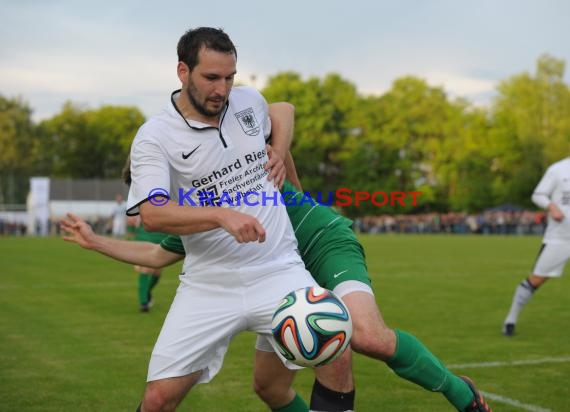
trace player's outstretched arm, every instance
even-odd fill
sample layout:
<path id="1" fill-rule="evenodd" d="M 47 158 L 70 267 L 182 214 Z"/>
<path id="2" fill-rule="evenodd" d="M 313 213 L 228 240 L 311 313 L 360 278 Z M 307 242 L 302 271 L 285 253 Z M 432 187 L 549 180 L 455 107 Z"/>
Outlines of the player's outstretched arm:
<path id="1" fill-rule="evenodd" d="M 96 251 L 107 256 L 123 262 L 147 267 L 160 268 L 171 264 L 182 259 L 184 256 L 164 250 L 160 245 L 149 242 L 121 240 L 95 234 L 90 225 L 80 218 L 72 213 L 68 213 L 66 217 L 59 222 L 64 233 L 63 240 L 74 243 L 86 249 Z"/>

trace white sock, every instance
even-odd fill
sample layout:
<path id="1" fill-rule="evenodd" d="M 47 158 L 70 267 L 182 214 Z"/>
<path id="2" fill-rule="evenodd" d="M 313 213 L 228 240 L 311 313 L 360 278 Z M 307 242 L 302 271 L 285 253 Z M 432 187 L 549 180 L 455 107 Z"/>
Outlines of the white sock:
<path id="1" fill-rule="evenodd" d="M 519 315 L 523 308 L 528 302 L 533 295 L 536 288 L 531 285 L 527 278 L 517 286 L 514 294 L 510 310 L 506 318 L 504 324 L 509 323 L 516 324 Z"/>

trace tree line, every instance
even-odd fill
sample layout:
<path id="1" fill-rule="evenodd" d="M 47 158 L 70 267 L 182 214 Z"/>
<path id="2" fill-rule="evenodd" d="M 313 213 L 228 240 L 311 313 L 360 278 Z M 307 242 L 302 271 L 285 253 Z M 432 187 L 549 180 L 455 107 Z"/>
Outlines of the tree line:
<path id="1" fill-rule="evenodd" d="M 288 101 L 296 106 L 295 138 L 291 148 L 305 191 L 329 193 L 343 187 L 361 191 L 405 192 L 422 191 L 415 206 L 409 204 L 380 208 L 369 202 L 343 208 L 347 215 L 355 216 L 433 211 L 453 211 L 476 212 L 492 206 L 509 203 L 531 208 L 530 195 L 548 165 L 567 156 L 570 148 L 570 88 L 564 81 L 565 62 L 544 54 L 537 61 L 535 73 L 516 74 L 498 83 L 496 96 L 489 107 L 477 107 L 464 99 L 451 99 L 442 87 L 435 87 L 418 77 L 406 76 L 396 79 L 387 92 L 379 96 L 359 94 L 353 83 L 336 74 L 304 79 L 297 72 L 283 72 L 271 77 L 262 91 L 269 102 Z M 144 121 L 144 116 L 137 107 L 105 106 L 96 109 L 85 109 L 68 101 L 54 117 L 35 124 L 31 119 L 32 109 L 20 98 L 10 98 L 0 95 L 0 204 L 25 202 L 27 181 L 30 176 L 89 178 L 118 178 L 136 131 Z"/>

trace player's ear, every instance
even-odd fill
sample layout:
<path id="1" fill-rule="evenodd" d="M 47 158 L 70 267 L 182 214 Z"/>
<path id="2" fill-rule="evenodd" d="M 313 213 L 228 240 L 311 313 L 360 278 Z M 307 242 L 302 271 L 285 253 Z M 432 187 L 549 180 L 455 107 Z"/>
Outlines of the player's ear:
<path id="1" fill-rule="evenodd" d="M 186 84 L 190 72 L 189 68 L 187 64 L 181 61 L 179 61 L 177 65 L 177 74 L 179 79 L 182 83 Z"/>

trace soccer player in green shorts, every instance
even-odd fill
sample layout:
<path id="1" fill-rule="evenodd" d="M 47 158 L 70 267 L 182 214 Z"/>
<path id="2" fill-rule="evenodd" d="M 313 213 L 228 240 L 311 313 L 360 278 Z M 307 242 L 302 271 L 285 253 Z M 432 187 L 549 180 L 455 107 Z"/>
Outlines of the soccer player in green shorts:
<path id="1" fill-rule="evenodd" d="M 152 291 L 159 281 L 162 270 L 161 268 L 148 267 L 139 265 L 134 265 L 135 271 L 139 274 L 138 281 L 138 295 L 140 311 L 144 313 L 149 311 L 153 304 L 152 295 Z M 168 236 L 168 234 L 157 232 L 146 232 L 139 217 L 127 217 L 127 233 L 129 239 L 137 241 L 143 241 L 160 244 L 162 240 Z"/>
<path id="2" fill-rule="evenodd" d="M 456 376 L 413 335 L 403 331 L 390 329 L 384 322 L 377 306 L 366 267 L 364 251 L 351 228 L 352 222 L 330 208 L 320 205 L 287 181 L 281 191 L 298 241 L 300 252 L 307 268 L 320 285 L 333 291 L 342 298 L 348 307 L 353 320 L 353 334 L 350 347 L 356 352 L 384 362 L 399 376 L 417 384 L 430 391 L 441 392 L 458 411 L 492 411 L 469 378 Z M 87 224 L 72 214 L 67 219 L 62 221 L 62 229 L 69 234 L 63 238 L 122 261 L 151 266 L 164 266 L 182 259 L 185 252 L 179 237 L 169 235 L 159 246 L 141 242 L 127 242 L 95 235 Z M 351 369 L 351 353 L 347 350 L 336 362 L 315 369 L 316 377 L 311 396 L 311 411 L 349 411 L 354 409 L 354 385 Z M 263 400 L 266 391 L 289 390 L 295 373 L 285 368 L 274 353 L 258 348 L 254 372 L 254 388 Z M 267 387 L 265 382 L 274 381 L 266 378 L 270 373 L 274 377 L 278 370 L 283 377 L 277 387 Z M 288 412 L 303 410 L 293 404 L 279 411 Z"/>

